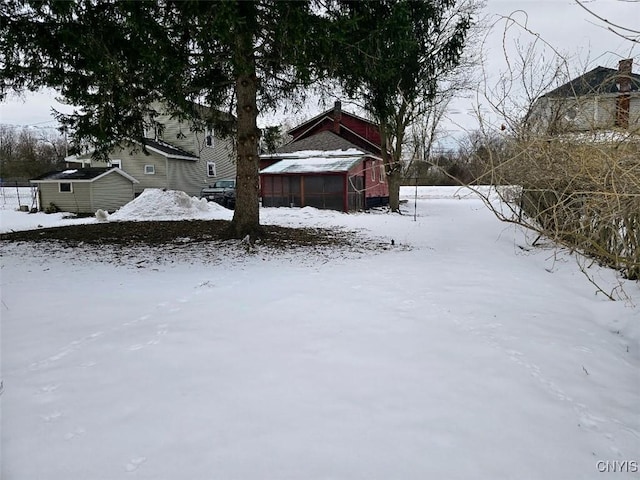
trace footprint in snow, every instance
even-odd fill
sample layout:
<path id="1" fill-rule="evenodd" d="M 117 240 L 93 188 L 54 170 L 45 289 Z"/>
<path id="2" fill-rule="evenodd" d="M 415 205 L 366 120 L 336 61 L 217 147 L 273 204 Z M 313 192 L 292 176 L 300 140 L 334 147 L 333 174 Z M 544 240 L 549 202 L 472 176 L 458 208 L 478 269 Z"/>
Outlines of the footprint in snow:
<path id="1" fill-rule="evenodd" d="M 64 435 L 64 439 L 68 441 L 81 436 L 87 431 L 83 428 L 79 427 L 75 429 L 75 430 Z"/>
<path id="2" fill-rule="evenodd" d="M 49 384 L 40 388 L 37 392 L 38 395 L 48 394 L 53 392 L 59 388 L 59 384 Z"/>
<path id="3" fill-rule="evenodd" d="M 137 457 L 130 459 L 129 463 L 126 464 L 125 469 L 128 472 L 133 472 L 137 470 L 146 460 L 146 457 L 140 456 L 142 457 Z"/>
<path id="4" fill-rule="evenodd" d="M 57 420 L 63 416 L 63 412 L 56 411 L 49 414 L 42 415 L 40 416 L 44 422 L 49 423 L 50 423 Z"/>

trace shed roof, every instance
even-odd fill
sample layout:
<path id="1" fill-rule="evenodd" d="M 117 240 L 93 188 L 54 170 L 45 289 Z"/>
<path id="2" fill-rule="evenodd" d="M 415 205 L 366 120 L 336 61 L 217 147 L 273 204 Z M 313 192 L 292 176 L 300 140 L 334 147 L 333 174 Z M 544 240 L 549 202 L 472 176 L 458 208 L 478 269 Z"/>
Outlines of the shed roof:
<path id="1" fill-rule="evenodd" d="M 310 151 L 297 153 L 304 153 L 305 155 L 297 156 L 290 154 L 284 156 L 286 157 L 272 165 L 263 169 L 260 173 L 266 174 L 317 173 L 334 173 L 347 172 L 361 161 L 366 155 L 361 152 L 348 150 L 349 153 L 344 152 L 340 155 L 335 152 L 316 152 Z"/>
<path id="2" fill-rule="evenodd" d="M 105 167 L 107 168 L 91 167 L 93 168 L 75 169 L 70 169 L 62 171 L 52 171 L 30 180 L 33 183 L 50 183 L 63 181 L 68 182 L 93 182 L 108 174 L 115 173 L 121 175 L 134 183 L 140 183 L 136 179 L 125 172 L 121 169 L 116 167 Z"/>

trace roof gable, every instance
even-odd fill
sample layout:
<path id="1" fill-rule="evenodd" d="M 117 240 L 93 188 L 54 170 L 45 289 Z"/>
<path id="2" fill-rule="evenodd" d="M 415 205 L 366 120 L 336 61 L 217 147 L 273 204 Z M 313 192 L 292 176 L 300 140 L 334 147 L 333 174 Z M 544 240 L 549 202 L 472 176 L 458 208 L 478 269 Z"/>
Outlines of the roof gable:
<path id="1" fill-rule="evenodd" d="M 336 106 L 334 108 L 327 110 L 295 127 L 289 130 L 287 133 L 294 137 L 298 136 L 305 131 L 311 128 L 322 121 L 327 120 L 333 122 L 334 117 L 334 113 L 336 110 Z M 374 122 L 346 111 L 340 110 L 340 114 L 362 123 L 368 124 L 373 127 L 378 128 L 378 125 Z"/>

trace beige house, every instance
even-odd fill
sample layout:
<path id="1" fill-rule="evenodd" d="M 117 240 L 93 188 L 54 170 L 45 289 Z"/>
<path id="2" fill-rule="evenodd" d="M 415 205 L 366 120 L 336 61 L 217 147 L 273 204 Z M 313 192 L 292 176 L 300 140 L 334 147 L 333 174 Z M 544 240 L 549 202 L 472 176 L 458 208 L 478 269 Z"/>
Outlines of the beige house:
<path id="1" fill-rule="evenodd" d="M 134 199 L 134 191 L 138 181 L 121 169 L 112 167 L 104 168 L 99 168 L 72 169 L 61 171 L 51 172 L 30 181 L 38 187 L 38 202 L 41 210 L 52 208 L 64 211 L 82 214 L 93 214 L 99 209 L 112 212 Z"/>
<path id="2" fill-rule="evenodd" d="M 108 162 L 92 159 L 90 152 L 84 155 L 67 157 L 65 161 L 69 167 L 118 167 L 137 180 L 134 187 L 136 196 L 147 188 L 163 188 L 183 191 L 192 196 L 199 196 L 201 189 L 220 179 L 235 178 L 236 172 L 233 141 L 229 138 L 222 138 L 211 128 L 199 128 L 189 122 L 175 118 L 165 112 L 161 104 L 153 107 L 159 114 L 155 117 L 156 127 L 145 132 L 145 137 L 142 141 L 125 143 L 109 154 Z M 201 107 L 201 111 L 208 111 L 207 107 Z"/>
<path id="3" fill-rule="evenodd" d="M 581 132 L 593 132 L 607 130 L 624 130 L 637 132 L 640 128 L 640 75 L 632 73 L 632 59 L 620 60 L 617 70 L 600 66 L 545 94 L 534 103 L 526 119 L 527 125 L 535 132 L 553 135 L 557 134 Z"/>

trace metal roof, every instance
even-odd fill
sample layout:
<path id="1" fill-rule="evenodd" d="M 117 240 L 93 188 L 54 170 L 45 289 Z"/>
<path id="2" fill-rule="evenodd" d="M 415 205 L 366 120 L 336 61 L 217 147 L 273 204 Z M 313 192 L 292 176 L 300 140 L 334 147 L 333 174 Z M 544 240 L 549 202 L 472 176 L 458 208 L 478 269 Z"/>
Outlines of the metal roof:
<path id="1" fill-rule="evenodd" d="M 316 156 L 301 158 L 290 158 L 284 159 L 262 170 L 260 174 L 278 174 L 309 173 L 334 173 L 347 172 L 361 161 L 364 157 L 364 155 L 340 156 Z"/>

